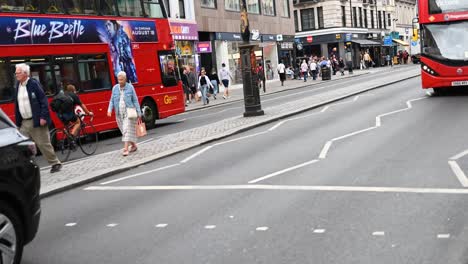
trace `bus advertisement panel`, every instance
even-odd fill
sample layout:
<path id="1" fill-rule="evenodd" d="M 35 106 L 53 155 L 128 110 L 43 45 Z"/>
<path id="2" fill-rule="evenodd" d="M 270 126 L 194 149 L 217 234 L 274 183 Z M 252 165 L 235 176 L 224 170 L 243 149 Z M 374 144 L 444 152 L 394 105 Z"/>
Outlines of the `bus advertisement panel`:
<path id="1" fill-rule="evenodd" d="M 127 78 L 135 87 L 142 107 L 144 118 L 149 128 L 153 127 L 156 119 L 163 118 L 185 111 L 185 107 L 182 88 L 176 77 L 174 47 L 167 19 L 126 19 L 114 17 L 96 17 L 92 18 L 72 17 L 66 15 L 50 17 L 38 15 L 34 16 L 13 16 L 0 16 L 0 77 L 0 105 L 14 121 L 13 101 L 15 82 L 13 76 L 15 63 L 28 63 L 31 67 L 31 77 L 39 80 L 44 87 L 46 94 L 51 97 L 68 84 L 76 85 L 82 100 L 95 114 L 94 124 L 98 132 L 117 128 L 115 120 L 105 117 L 112 87 L 117 83 L 117 72 L 126 71 Z M 53 113 L 53 122 L 56 127 L 61 127 L 61 123 Z"/>
<path id="2" fill-rule="evenodd" d="M 419 3 L 419 20 L 421 31 L 421 42 L 422 48 L 421 52 L 422 84 L 423 88 L 433 88 L 436 93 L 441 88 L 445 88 L 459 86 L 468 86 L 468 2 L 464 0 L 421 0 Z"/>

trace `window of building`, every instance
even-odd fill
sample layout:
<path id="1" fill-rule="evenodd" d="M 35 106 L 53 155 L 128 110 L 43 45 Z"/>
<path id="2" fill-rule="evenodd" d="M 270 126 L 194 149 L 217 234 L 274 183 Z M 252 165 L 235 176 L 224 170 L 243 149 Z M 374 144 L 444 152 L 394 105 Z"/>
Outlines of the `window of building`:
<path id="1" fill-rule="evenodd" d="M 381 11 L 378 11 L 378 28 L 382 28 L 381 19 Z"/>
<path id="2" fill-rule="evenodd" d="M 364 9 L 364 27 L 367 28 L 368 28 L 368 22 L 367 13 L 367 9 Z"/>
<path id="3" fill-rule="evenodd" d="M 246 0 L 247 8 L 248 13 L 257 14 L 261 13 L 260 12 L 260 9 L 259 0 Z"/>
<path id="4" fill-rule="evenodd" d="M 276 14 L 275 8 L 275 4 L 274 0 L 262 0 L 262 13 L 265 15 L 271 16 L 275 16 Z"/>
<path id="5" fill-rule="evenodd" d="M 387 14 L 388 16 L 388 26 L 391 27 L 391 14 Z"/>
<path id="6" fill-rule="evenodd" d="M 225 9 L 231 11 L 240 11 L 240 1 L 238 0 L 225 0 Z"/>
<path id="7" fill-rule="evenodd" d="M 9 65 L 5 59 L 0 59 L 0 102 L 3 101 L 8 101 L 12 100 L 13 96 L 13 75 L 14 71 L 12 71 Z"/>
<path id="8" fill-rule="evenodd" d="M 386 29 L 387 27 L 387 23 L 385 21 L 386 15 L 385 11 L 383 11 L 382 18 L 382 23 L 384 28 Z"/>
<path id="9" fill-rule="evenodd" d="M 294 10 L 294 19 L 295 31 L 298 32 L 299 32 L 298 16 L 298 11 L 296 10 Z"/>
<path id="10" fill-rule="evenodd" d="M 359 25 L 362 29 L 363 25 L 363 20 L 362 13 L 362 9 L 363 8 L 359 7 Z"/>
<path id="11" fill-rule="evenodd" d="M 143 11 L 140 0 L 117 0 L 117 5 L 119 12 L 120 16 L 125 16 L 142 17 L 143 15 Z"/>
<path id="12" fill-rule="evenodd" d="M 374 28 L 375 28 L 374 17 L 374 12 L 375 11 L 371 10 L 371 27 Z"/>
<path id="13" fill-rule="evenodd" d="M 185 19 L 186 18 L 185 11 L 185 5 L 184 0 L 179 0 L 179 18 Z"/>
<path id="14" fill-rule="evenodd" d="M 357 27 L 357 14 L 356 7 L 353 7 L 353 27 Z"/>
<path id="15" fill-rule="evenodd" d="M 320 29 L 324 28 L 324 22 L 323 11 L 323 7 L 317 7 L 318 23 L 318 28 Z"/>
<path id="16" fill-rule="evenodd" d="M 162 51 L 158 54 L 159 56 L 160 66 L 163 86 L 168 87 L 175 86 L 177 85 L 176 70 L 176 63 L 175 65 L 176 58 L 175 54 L 171 51 Z"/>
<path id="17" fill-rule="evenodd" d="M 310 9 L 305 9 L 301 10 L 301 20 L 302 30 L 310 30 L 315 29 L 315 21 L 314 8 L 308 8 Z"/>
<path id="18" fill-rule="evenodd" d="M 78 66 L 79 78 L 81 90 L 85 92 L 88 91 L 104 89 L 108 89 L 112 88 L 111 82 L 110 80 L 107 59 L 104 54 L 98 54 L 96 55 L 82 55 L 78 57 Z"/>
<path id="19" fill-rule="evenodd" d="M 345 6 L 341 6 L 341 10 L 342 26 L 345 27 L 346 27 L 346 11 Z"/>
<path id="20" fill-rule="evenodd" d="M 282 0 L 282 17 L 290 17 L 290 13 L 289 0 Z"/>
<path id="21" fill-rule="evenodd" d="M 154 18 L 166 18 L 167 16 L 163 9 L 163 7 L 160 2 L 160 0 L 144 0 L 143 3 L 145 11 L 146 16 Z"/>
<path id="22" fill-rule="evenodd" d="M 98 9 L 99 10 L 101 15 L 116 15 L 116 13 L 115 2 L 112 0 L 99 0 L 98 3 L 99 4 Z"/>
<path id="23" fill-rule="evenodd" d="M 210 8 L 216 8 L 216 0 L 201 0 L 201 7 Z"/>

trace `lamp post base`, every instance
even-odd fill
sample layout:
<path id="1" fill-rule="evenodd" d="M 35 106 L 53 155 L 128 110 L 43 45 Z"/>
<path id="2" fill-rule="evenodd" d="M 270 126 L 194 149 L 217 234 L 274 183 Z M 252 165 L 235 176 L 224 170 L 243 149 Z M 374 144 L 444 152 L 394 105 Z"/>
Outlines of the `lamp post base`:
<path id="1" fill-rule="evenodd" d="M 255 70 L 256 63 L 254 49 L 255 45 L 246 43 L 239 46 L 241 57 L 241 68 L 243 80 L 243 87 L 244 97 L 245 111 L 243 115 L 244 117 L 248 117 L 264 115 L 264 112 L 261 108 L 260 96 L 258 84 L 258 78 L 257 74 Z"/>

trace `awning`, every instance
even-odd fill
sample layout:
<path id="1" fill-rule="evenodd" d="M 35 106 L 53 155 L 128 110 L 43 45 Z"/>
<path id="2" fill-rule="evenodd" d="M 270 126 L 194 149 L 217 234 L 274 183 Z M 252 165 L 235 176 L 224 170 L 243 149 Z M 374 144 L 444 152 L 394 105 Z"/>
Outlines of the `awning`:
<path id="1" fill-rule="evenodd" d="M 351 42 L 359 44 L 362 47 L 366 47 L 377 46 L 381 46 L 381 43 L 365 39 L 355 39 L 351 41 Z"/>
<path id="2" fill-rule="evenodd" d="M 394 39 L 392 40 L 400 45 L 405 46 L 409 46 L 409 43 L 406 42 L 399 39 Z"/>

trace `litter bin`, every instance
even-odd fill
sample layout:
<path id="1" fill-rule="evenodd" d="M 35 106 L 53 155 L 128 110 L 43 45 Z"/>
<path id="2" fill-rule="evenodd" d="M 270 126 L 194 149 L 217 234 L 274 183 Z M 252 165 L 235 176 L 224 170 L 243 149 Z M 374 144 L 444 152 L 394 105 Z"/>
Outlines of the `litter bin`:
<path id="1" fill-rule="evenodd" d="M 330 68 L 325 66 L 326 67 L 322 67 L 321 70 L 322 80 L 331 80 L 331 70 Z"/>

